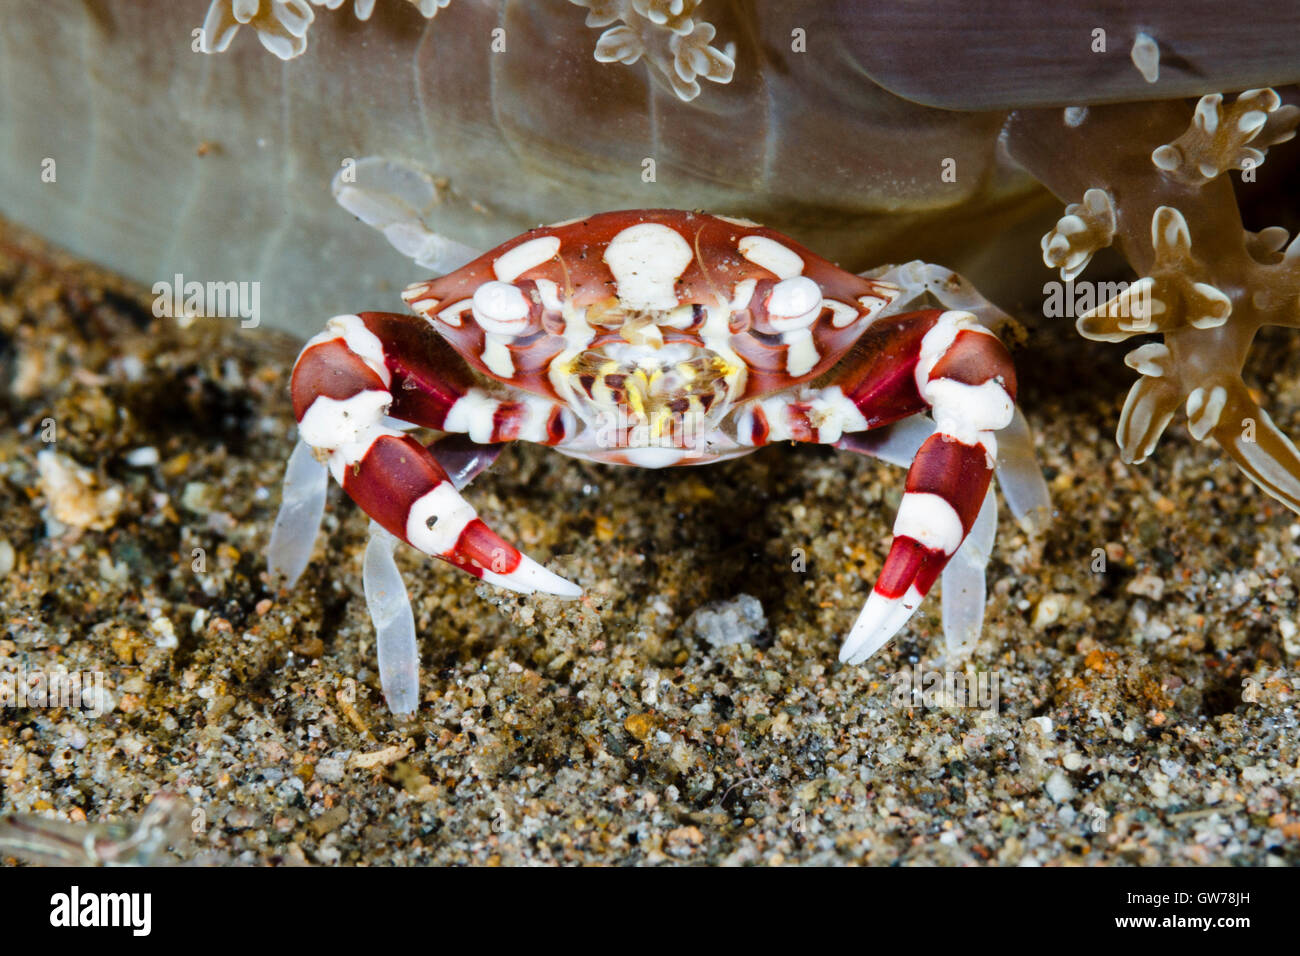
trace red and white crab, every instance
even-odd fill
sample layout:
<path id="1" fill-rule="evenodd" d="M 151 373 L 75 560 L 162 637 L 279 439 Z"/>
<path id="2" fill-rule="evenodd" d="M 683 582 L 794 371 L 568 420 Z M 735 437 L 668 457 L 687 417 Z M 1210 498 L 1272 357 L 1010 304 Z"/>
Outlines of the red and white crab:
<path id="1" fill-rule="evenodd" d="M 270 550 L 272 570 L 295 580 L 307 561 L 325 499 L 324 463 L 350 497 L 387 533 L 489 582 L 518 591 L 578 597 L 582 590 L 514 549 L 481 520 L 459 490 L 492 461 L 503 443 L 523 439 L 592 461 L 654 468 L 725 460 L 777 441 L 813 442 L 880 455 L 865 433 L 928 411 L 935 428 L 914 453 L 882 573 L 840 651 L 840 661 L 860 663 L 887 642 L 911 616 L 979 518 L 996 462 L 995 432 L 1013 422 L 1015 373 L 1004 345 L 969 312 L 935 309 L 884 315 L 900 287 L 847 272 L 778 233 L 747 221 L 668 209 L 605 213 L 529 231 L 441 278 L 416 283 L 402 294 L 417 316 L 374 312 L 337 316 L 304 347 L 292 374 L 292 398 L 302 440 L 287 469 L 284 501 Z M 379 635 L 381 683 L 395 712 L 415 710 L 418 688 L 413 620 L 387 535 L 377 534 L 366 551 L 366 594 Z M 427 447 L 405 432 L 411 424 L 445 433 Z"/>

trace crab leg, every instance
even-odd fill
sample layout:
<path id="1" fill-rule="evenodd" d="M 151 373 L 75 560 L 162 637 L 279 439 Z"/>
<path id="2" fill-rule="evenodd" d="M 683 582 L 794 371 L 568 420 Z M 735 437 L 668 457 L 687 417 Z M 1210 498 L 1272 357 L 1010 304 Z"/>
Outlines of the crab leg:
<path id="1" fill-rule="evenodd" d="M 287 464 L 282 488 L 281 505 L 274 524 L 267 552 L 268 570 L 273 578 L 282 578 L 291 589 L 309 563 L 312 548 L 323 516 L 328 489 L 329 473 L 325 465 L 316 460 L 310 446 L 299 439 Z"/>
<path id="2" fill-rule="evenodd" d="M 432 451 L 388 423 L 385 416 L 446 431 L 467 433 L 473 441 L 484 445 L 519 438 L 550 443 L 562 440 L 570 424 L 558 407 L 542 398 L 505 402 L 484 394 L 446 344 L 419 319 L 383 313 L 366 313 L 332 318 L 324 331 L 307 343 L 294 368 L 292 394 L 302 440 L 322 458 L 348 495 L 385 530 L 424 553 L 442 559 L 486 581 L 524 593 L 541 592 L 576 598 L 581 590 L 520 553 L 489 528 L 459 492 L 457 482 Z M 461 484 L 487 464 L 487 452 L 448 447 L 446 461 L 455 461 Z"/>
<path id="3" fill-rule="evenodd" d="M 904 494 L 895 520 L 893 541 L 879 579 L 839 653 L 841 661 L 856 664 L 867 659 L 905 624 L 977 521 L 996 463 L 996 442 L 993 432 L 1011 423 L 1016 385 L 1013 364 L 1001 343 L 968 312 L 923 313 L 912 321 L 924 331 L 917 346 L 900 357 L 914 371 L 907 382 L 898 382 L 896 376 L 867 375 L 844 390 L 868 421 L 878 403 L 888 411 L 913 391 L 935 419 L 936 433 L 923 443 L 909 470 Z"/>
<path id="4" fill-rule="evenodd" d="M 977 519 L 961 546 L 944 568 L 941 576 L 942 622 L 946 649 L 952 661 L 966 656 L 974 646 L 982 629 L 985 612 L 986 594 L 985 570 L 991 555 L 997 527 L 996 495 L 990 485 Z M 910 466 L 921 446 L 936 431 L 933 422 L 920 414 L 879 429 L 845 436 L 835 447 L 874 457 L 905 468 Z M 996 472 L 1000 484 L 1006 482 L 1008 469 L 1015 471 L 1015 463 L 1008 467 L 1000 458 Z M 1008 501 L 1016 513 L 1015 502 L 1008 494 Z M 1034 463 L 1033 474 L 1041 479 Z"/>
<path id="5" fill-rule="evenodd" d="M 935 421 L 935 433 L 922 443 L 911 464 L 894 527 L 894 537 L 881 574 L 841 650 L 840 661 L 856 664 L 866 660 L 904 626 L 976 523 L 992 477 L 997 455 L 994 432 L 1009 425 L 1014 413 L 1015 377 L 1011 361 L 1001 343 L 968 312 L 931 310 L 882 319 L 865 332 L 859 350 L 835 385 L 813 390 L 796 398 L 781 396 L 754 402 L 737 423 L 737 440 L 755 445 L 785 439 L 833 444 L 852 449 L 855 441 L 844 436 L 895 422 L 927 409 Z"/>

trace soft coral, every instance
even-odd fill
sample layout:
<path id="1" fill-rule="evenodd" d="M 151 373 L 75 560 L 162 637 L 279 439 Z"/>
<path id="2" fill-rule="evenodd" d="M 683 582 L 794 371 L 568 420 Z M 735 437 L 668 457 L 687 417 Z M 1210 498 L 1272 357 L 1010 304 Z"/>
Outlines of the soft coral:
<path id="1" fill-rule="evenodd" d="M 1142 375 L 1125 401 L 1116 436 L 1124 461 L 1136 464 L 1150 455 L 1179 405 L 1185 405 L 1193 438 L 1214 437 L 1253 482 L 1300 513 L 1300 452 L 1251 396 L 1241 374 L 1256 332 L 1265 324 L 1300 328 L 1300 237 L 1285 249 L 1286 231 L 1276 227 L 1255 234 L 1244 229 L 1228 171 L 1253 169 L 1263 162 L 1268 148 L 1295 136 L 1300 109 L 1283 105 L 1274 90 L 1251 90 L 1225 106 L 1221 94 L 1203 96 L 1194 109 L 1182 101 L 1094 106 L 1087 109 L 1018 111 L 1008 118 L 1004 141 L 1011 155 L 1064 199 L 1083 197 L 1043 240 L 1044 260 L 1069 281 L 1086 267 L 1092 253 L 1114 241 L 1141 278 L 1119 294 L 1078 318 L 1079 333 L 1096 340 L 1121 341 L 1135 335 L 1163 334 L 1163 343 L 1146 343 L 1128 354 L 1125 361 Z"/>

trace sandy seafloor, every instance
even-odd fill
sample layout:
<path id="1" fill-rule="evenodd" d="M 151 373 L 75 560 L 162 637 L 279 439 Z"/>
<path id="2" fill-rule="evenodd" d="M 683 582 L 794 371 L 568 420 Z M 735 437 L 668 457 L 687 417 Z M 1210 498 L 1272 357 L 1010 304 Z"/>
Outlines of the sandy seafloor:
<path id="1" fill-rule="evenodd" d="M 468 495 L 502 535 L 587 589 L 581 602 L 512 595 L 401 548 L 421 639 L 423 702 L 414 722 L 395 722 L 382 702 L 359 570 L 369 522 L 335 487 L 312 564 L 292 594 L 269 591 L 262 558 L 295 430 L 286 388 L 296 343 L 228 320 L 199 320 L 186 330 L 150 314 L 150 294 L 6 230 L 0 245 L 0 670 L 102 672 L 110 710 L 98 717 L 73 707 L 0 709 L 0 812 L 79 824 L 135 820 L 156 792 L 181 793 L 192 806 L 174 849 L 152 860 L 284 864 L 582 863 L 1294 864 L 1300 861 L 1296 590 L 1300 519 L 1251 485 L 1214 446 L 1192 443 L 1180 416 L 1149 463 L 1121 465 L 1112 434 L 1130 378 L 1121 347 L 1083 343 L 1067 323 L 1033 322 L 1018 356 L 1022 396 L 1058 510 L 1049 532 L 1031 541 L 1004 509 L 989 576 L 989 616 L 972 665 L 999 678 L 997 713 L 930 700 L 900 707 L 889 679 L 902 667 L 944 668 L 937 593 L 893 644 L 861 667 L 839 666 L 835 654 L 881 566 L 904 472 L 823 448 L 776 446 L 727 465 L 653 472 L 589 465 L 534 446 L 509 449 Z M 1300 336 L 1266 333 L 1248 371 L 1283 428 L 1300 435 Z M 713 644 L 696 610 L 744 595 L 762 603 L 762 628 L 742 643 Z M 44 479 L 36 463 L 42 449 L 59 455 Z M 807 554 L 806 571 L 791 570 L 796 548 Z"/>

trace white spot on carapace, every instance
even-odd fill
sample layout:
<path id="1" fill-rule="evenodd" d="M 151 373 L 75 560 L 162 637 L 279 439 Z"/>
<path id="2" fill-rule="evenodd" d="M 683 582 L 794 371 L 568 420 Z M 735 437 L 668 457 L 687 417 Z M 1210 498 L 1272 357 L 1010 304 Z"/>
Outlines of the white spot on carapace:
<path id="1" fill-rule="evenodd" d="M 718 214 L 714 217 L 733 225 L 749 228 L 758 227 L 760 224 L 747 219 L 736 217 L 732 217 Z"/>
<path id="2" fill-rule="evenodd" d="M 779 242 L 763 236 L 745 236 L 738 244 L 738 250 L 747 260 L 771 272 L 783 280 L 802 274 L 804 262 L 799 255 Z"/>
<path id="3" fill-rule="evenodd" d="M 848 304 L 831 299 L 826 299 L 823 304 L 832 311 L 831 325 L 836 328 L 843 328 L 857 320 L 860 316 L 859 311 Z M 877 307 L 882 306 L 884 301 L 877 301 Z"/>
<path id="4" fill-rule="evenodd" d="M 1152 84 L 1157 82 L 1159 74 L 1160 51 L 1157 43 L 1154 38 L 1144 32 L 1139 32 L 1135 37 L 1130 53 L 1130 57 L 1134 65 L 1147 83 Z"/>
<path id="5" fill-rule="evenodd" d="M 746 309 L 750 304 L 757 281 L 753 279 L 747 279 L 738 283 L 735 287 L 732 298 L 728 306 L 731 312 L 737 312 Z"/>
<path id="6" fill-rule="evenodd" d="M 561 244 L 560 238 L 553 236 L 542 236 L 527 241 L 510 249 L 497 258 L 493 264 L 494 273 L 497 279 L 503 282 L 513 282 L 521 274 L 556 256 Z"/>
<path id="7" fill-rule="evenodd" d="M 615 278 L 617 294 L 623 306 L 634 309 L 659 310 L 673 309 L 678 303 L 674 285 L 693 257 L 691 247 L 676 230 L 658 223 L 641 223 L 622 230 L 609 242 L 603 257 Z"/>
<path id="8" fill-rule="evenodd" d="M 865 318 L 871 319 L 901 295 L 901 288 L 891 283 L 875 282 L 875 288 L 872 293 L 858 297 L 857 301 L 859 305 L 865 312 Z M 848 324 L 853 320 L 837 312 L 832 321 L 833 326 L 838 328 Z"/>
<path id="9" fill-rule="evenodd" d="M 448 306 L 440 311 L 437 316 L 438 320 L 454 327 L 461 327 L 462 323 L 461 314 L 472 306 L 472 300 L 468 299 L 462 299 Z"/>
<path id="10" fill-rule="evenodd" d="M 803 376 L 815 367 L 820 357 L 811 330 L 806 328 L 785 332 L 782 337 L 787 346 L 786 369 L 791 376 Z"/>
<path id="11" fill-rule="evenodd" d="M 1064 108 L 1063 115 L 1063 120 L 1067 127 L 1076 128 L 1086 120 L 1088 113 L 1088 108 L 1085 106 L 1073 106 Z"/>
<path id="12" fill-rule="evenodd" d="M 545 310 L 553 312 L 563 312 L 563 304 L 558 293 L 558 287 L 555 282 L 544 279 L 536 279 L 535 282 L 542 305 Z"/>
<path id="13" fill-rule="evenodd" d="M 505 343 L 500 336 L 490 333 L 485 336 L 484 348 L 481 356 L 485 366 L 495 375 L 506 380 L 514 376 L 515 368 L 511 354 Z"/>
<path id="14" fill-rule="evenodd" d="M 409 303 L 415 300 L 426 296 L 431 287 L 431 283 L 427 281 L 419 281 L 408 286 L 400 293 L 403 300 Z"/>
<path id="15" fill-rule="evenodd" d="M 822 310 L 822 296 L 820 286 L 810 278 L 801 275 L 782 280 L 773 287 L 768 299 L 767 308 L 770 322 L 775 330 L 782 332 L 805 328 L 813 323 Z"/>
<path id="16" fill-rule="evenodd" d="M 488 281 L 479 286 L 473 294 L 472 307 L 475 320 L 487 331 L 503 335 L 513 335 L 523 331 L 529 312 L 529 305 L 520 289 L 510 283 L 498 281 Z"/>

